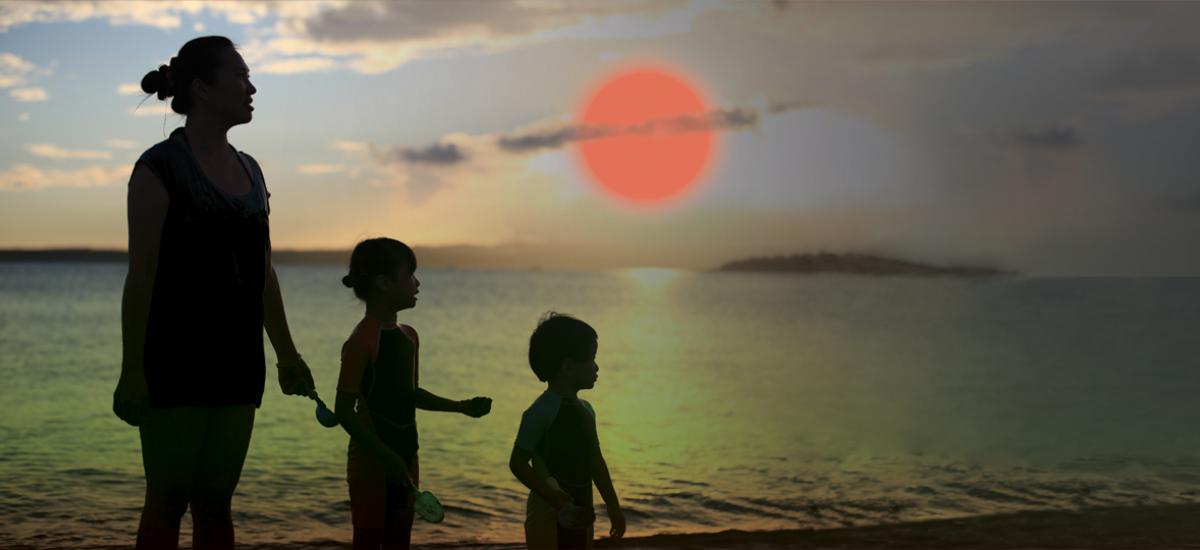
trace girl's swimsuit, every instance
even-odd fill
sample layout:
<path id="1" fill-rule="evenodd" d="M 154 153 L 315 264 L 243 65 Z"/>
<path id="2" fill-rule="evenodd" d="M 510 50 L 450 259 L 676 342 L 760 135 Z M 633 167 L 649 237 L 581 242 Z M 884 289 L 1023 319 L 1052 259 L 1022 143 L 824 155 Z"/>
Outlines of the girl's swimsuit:
<path id="1" fill-rule="evenodd" d="M 410 326 L 387 323 L 365 316 L 343 346 L 341 371 L 337 391 L 356 394 L 356 414 L 391 449 L 406 460 L 413 483 L 419 483 L 417 452 L 419 447 L 415 419 L 415 392 L 418 386 L 418 340 L 416 332 Z M 414 495 L 400 484 L 388 482 L 385 468 L 382 462 L 352 438 L 349 444 L 347 474 L 350 492 L 353 526 L 360 528 L 383 528 L 387 509 L 400 506 L 411 507 Z"/>

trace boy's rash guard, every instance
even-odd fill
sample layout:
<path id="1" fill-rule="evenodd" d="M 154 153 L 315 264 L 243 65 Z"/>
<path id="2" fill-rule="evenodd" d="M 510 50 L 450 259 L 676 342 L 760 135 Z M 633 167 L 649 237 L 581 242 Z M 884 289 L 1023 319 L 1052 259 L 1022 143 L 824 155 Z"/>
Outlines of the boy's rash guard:
<path id="1" fill-rule="evenodd" d="M 573 397 L 564 397 L 547 390 L 524 412 L 514 446 L 534 455 L 533 466 L 536 474 L 543 477 L 553 477 L 564 491 L 571 495 L 576 505 L 590 507 L 592 502 L 591 479 L 592 456 L 599 446 L 594 410 L 587 401 Z"/>

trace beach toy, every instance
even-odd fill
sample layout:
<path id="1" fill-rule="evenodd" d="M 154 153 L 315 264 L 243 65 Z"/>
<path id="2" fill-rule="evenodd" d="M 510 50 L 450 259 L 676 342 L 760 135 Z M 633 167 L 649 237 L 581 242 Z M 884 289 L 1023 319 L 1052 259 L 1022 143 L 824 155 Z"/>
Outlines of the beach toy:
<path id="1" fill-rule="evenodd" d="M 440 523 L 444 518 L 444 511 L 438 499 L 429 491 L 420 491 L 415 498 L 414 507 L 416 514 L 426 521 L 432 523 Z"/>
<path id="2" fill-rule="evenodd" d="M 579 516 L 585 508 L 570 504 L 558 510 L 557 517 L 559 524 L 569 529 L 584 529 L 593 522 L 590 521 L 581 521 Z"/>
<path id="3" fill-rule="evenodd" d="M 408 486 L 413 491 L 416 496 L 414 502 L 414 510 L 416 514 L 424 520 L 431 523 L 440 523 L 444 518 L 444 510 L 438 499 L 429 491 L 421 491 L 408 479 Z"/>
<path id="4" fill-rule="evenodd" d="M 318 422 L 323 426 L 329 428 L 335 427 L 339 424 L 335 413 L 329 409 L 317 395 L 315 391 L 310 397 L 316 401 L 316 406 L 315 415 Z"/>

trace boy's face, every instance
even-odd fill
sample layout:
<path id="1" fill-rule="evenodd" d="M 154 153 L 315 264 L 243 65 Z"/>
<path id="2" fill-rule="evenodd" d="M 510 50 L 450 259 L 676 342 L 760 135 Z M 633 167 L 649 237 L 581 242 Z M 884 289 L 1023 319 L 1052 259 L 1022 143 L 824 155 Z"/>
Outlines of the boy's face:
<path id="1" fill-rule="evenodd" d="M 588 355 L 589 359 L 585 361 L 579 361 L 569 358 L 563 360 L 563 374 L 570 385 L 578 389 L 593 389 L 598 377 L 598 366 L 595 360 L 598 347 L 597 341 L 593 341 Z"/>

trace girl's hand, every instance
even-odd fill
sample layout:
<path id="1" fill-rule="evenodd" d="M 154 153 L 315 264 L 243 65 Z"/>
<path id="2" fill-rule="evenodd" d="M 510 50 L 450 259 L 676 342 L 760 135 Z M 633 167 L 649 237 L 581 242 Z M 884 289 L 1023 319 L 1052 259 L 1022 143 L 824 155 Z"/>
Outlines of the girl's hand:
<path id="1" fill-rule="evenodd" d="M 308 366 L 300 356 L 296 355 L 293 359 L 284 362 L 280 362 L 277 366 L 278 379 L 282 392 L 286 395 L 299 395 L 312 396 L 316 388 Z"/>
<path id="2" fill-rule="evenodd" d="M 490 412 L 492 400 L 486 397 L 475 397 L 463 402 L 463 414 L 474 418 L 478 418 L 486 415 Z"/>
<path id="3" fill-rule="evenodd" d="M 113 397 L 113 410 L 117 417 L 132 426 L 139 426 L 145 411 L 148 406 L 148 388 L 143 376 L 127 375 L 123 374 L 120 378 Z"/>
<path id="4" fill-rule="evenodd" d="M 625 520 L 622 509 L 618 506 L 608 507 L 608 513 L 611 525 L 609 535 L 613 538 L 620 538 L 624 535 L 626 528 Z"/>
<path id="5" fill-rule="evenodd" d="M 393 454 L 385 464 L 387 480 L 393 482 L 397 482 L 407 487 L 416 488 L 409 475 L 407 464 L 399 455 Z"/>

